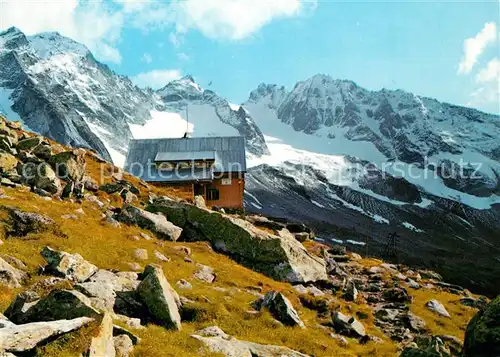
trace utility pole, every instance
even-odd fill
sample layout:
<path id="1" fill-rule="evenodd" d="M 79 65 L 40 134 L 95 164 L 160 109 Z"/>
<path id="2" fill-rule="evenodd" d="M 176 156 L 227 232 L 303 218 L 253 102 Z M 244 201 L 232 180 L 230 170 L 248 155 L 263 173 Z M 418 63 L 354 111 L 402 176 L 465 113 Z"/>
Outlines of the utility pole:
<path id="1" fill-rule="evenodd" d="M 384 256 L 382 257 L 395 259 L 396 263 L 399 263 L 398 244 L 398 239 L 400 236 L 395 232 L 388 235 L 388 239 L 384 249 L 383 255 Z"/>

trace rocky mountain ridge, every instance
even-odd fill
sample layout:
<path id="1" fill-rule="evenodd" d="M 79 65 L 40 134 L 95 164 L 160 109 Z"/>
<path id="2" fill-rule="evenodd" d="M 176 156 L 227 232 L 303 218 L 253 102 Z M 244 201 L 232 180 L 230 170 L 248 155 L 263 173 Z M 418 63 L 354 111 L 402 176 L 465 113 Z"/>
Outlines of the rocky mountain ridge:
<path id="1" fill-rule="evenodd" d="M 128 77 L 118 75 L 96 60 L 84 46 L 56 33 L 47 33 L 28 37 L 15 27 L 0 33 L 0 66 L 5 69 L 0 75 L 0 110 L 13 119 L 22 120 L 25 126 L 41 134 L 68 145 L 96 149 L 105 159 L 112 159 L 116 162 L 124 160 L 128 143 L 132 135 L 129 125 L 141 125 L 152 119 L 152 113 L 163 112 L 174 107 L 179 108 L 179 103 L 166 96 L 166 101 L 162 100 L 161 93 L 166 94 L 167 87 L 157 93 L 149 89 L 144 90 L 134 86 Z M 215 119 L 236 128 L 236 132 L 248 137 L 248 148 L 255 147 L 256 153 L 265 153 L 265 145 L 260 132 L 244 112 L 233 111 L 226 101 L 209 91 L 204 92 L 200 89 L 199 103 L 209 105 L 214 104 L 217 113 Z M 176 87 L 179 92 L 188 91 L 192 83 L 187 76 Z"/>

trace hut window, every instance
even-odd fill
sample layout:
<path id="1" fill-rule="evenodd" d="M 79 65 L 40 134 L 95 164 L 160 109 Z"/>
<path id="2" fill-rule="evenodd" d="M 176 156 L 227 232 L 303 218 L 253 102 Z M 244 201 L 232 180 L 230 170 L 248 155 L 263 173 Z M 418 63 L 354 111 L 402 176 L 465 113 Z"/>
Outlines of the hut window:
<path id="1" fill-rule="evenodd" d="M 207 190 L 207 200 L 212 201 L 220 200 L 219 199 L 220 197 L 219 190 L 211 188 Z"/>

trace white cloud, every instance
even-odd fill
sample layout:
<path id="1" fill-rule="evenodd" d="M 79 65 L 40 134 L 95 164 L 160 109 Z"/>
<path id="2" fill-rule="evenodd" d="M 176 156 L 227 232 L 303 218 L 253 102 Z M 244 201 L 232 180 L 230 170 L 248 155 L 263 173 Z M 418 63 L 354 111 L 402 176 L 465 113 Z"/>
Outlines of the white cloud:
<path id="1" fill-rule="evenodd" d="M 215 1 L 199 0 L 174 0 L 170 2 L 157 2 L 149 1 L 136 10 L 136 15 L 132 22 L 134 26 L 145 30 L 175 26 L 175 32 L 168 37 L 170 41 L 177 46 L 181 43 L 181 39 L 175 38 L 175 34 L 182 34 L 191 29 L 197 29 L 206 36 L 213 39 L 220 39 L 239 40 L 250 36 L 275 19 L 294 17 L 316 8 L 317 0 L 219 0 Z M 130 0 L 134 4 L 137 0 Z"/>
<path id="2" fill-rule="evenodd" d="M 183 52 L 179 52 L 181 53 L 177 53 L 177 56 L 179 60 L 184 61 L 190 61 L 191 59 L 191 57 L 185 53 Z"/>
<path id="3" fill-rule="evenodd" d="M 499 58 L 494 58 L 488 62 L 488 64 L 478 72 L 475 78 L 476 82 L 480 84 L 481 86 L 475 89 L 470 95 L 470 100 L 468 105 L 478 107 L 487 111 L 491 111 L 496 113 L 500 113 L 500 62 Z"/>
<path id="4" fill-rule="evenodd" d="M 146 53 L 144 53 L 141 59 L 141 61 L 149 64 L 150 63 L 154 60 L 153 59 L 151 55 L 152 54 Z"/>
<path id="5" fill-rule="evenodd" d="M 175 47 L 179 47 L 182 44 L 183 40 L 182 34 L 174 32 L 171 32 L 169 35 L 169 42 L 173 44 Z"/>
<path id="6" fill-rule="evenodd" d="M 481 83 L 489 82 L 491 81 L 495 81 L 499 86 L 500 84 L 500 62 L 499 58 L 493 58 L 487 65 L 487 66 L 479 71 L 476 76 L 476 82 Z"/>
<path id="7" fill-rule="evenodd" d="M 135 12 L 140 11 L 145 8 L 146 8 L 152 4 L 151 0 L 112 0 L 116 3 L 122 5 L 124 12 Z"/>
<path id="8" fill-rule="evenodd" d="M 258 31 L 264 26 L 276 18 L 282 18 L 298 16 L 303 11 L 307 8 L 315 7 L 317 1 L 285 0 L 221 0 L 217 1 L 195 0 L 188 0 L 184 1 L 177 1 L 173 4 L 179 9 L 177 22 L 188 28 L 195 28 L 202 32 L 205 36 L 216 39 L 226 39 L 239 40 L 247 37 Z"/>
<path id="9" fill-rule="evenodd" d="M 177 69 L 167 69 L 165 70 L 155 70 L 148 72 L 141 73 L 131 78 L 134 83 L 140 87 L 149 87 L 153 89 L 158 89 L 163 87 L 169 82 L 173 80 L 180 79 L 182 76 L 182 72 Z"/>
<path id="10" fill-rule="evenodd" d="M 495 23 L 491 22 L 492 23 L 486 23 L 481 31 L 474 37 L 469 38 L 464 41 L 464 54 L 462 59 L 459 65 L 458 73 L 469 73 L 486 47 L 490 44 L 495 43 L 497 36 L 497 29 Z"/>
<path id="11" fill-rule="evenodd" d="M 500 86 L 496 83 L 491 82 L 487 84 L 474 90 L 470 95 L 470 100 L 467 105 L 479 108 L 483 110 L 496 113 L 500 113 Z"/>
<path id="12" fill-rule="evenodd" d="M 121 57 L 116 47 L 124 20 L 123 14 L 110 9 L 103 0 L 97 0 L 86 2 L 75 0 L 54 0 L 50 1 L 36 0 L 1 0 L 0 27 L 4 29 L 14 25 L 28 35 L 49 31 L 57 31 L 64 35 L 84 44 L 101 60 L 120 63 Z"/>
<path id="13" fill-rule="evenodd" d="M 169 2 L 153 0 L 25 0 L 0 0 L 0 31 L 14 25 L 19 28 L 28 35 L 49 31 L 56 31 L 86 45 L 99 60 L 120 63 L 121 56 L 117 48 L 124 25 L 147 31 L 158 29 L 171 29 L 169 40 L 177 47 L 182 44 L 186 31 L 197 30 L 209 38 L 221 40 L 239 40 L 250 36 L 275 19 L 296 17 L 316 7 L 317 0 L 173 0 Z"/>

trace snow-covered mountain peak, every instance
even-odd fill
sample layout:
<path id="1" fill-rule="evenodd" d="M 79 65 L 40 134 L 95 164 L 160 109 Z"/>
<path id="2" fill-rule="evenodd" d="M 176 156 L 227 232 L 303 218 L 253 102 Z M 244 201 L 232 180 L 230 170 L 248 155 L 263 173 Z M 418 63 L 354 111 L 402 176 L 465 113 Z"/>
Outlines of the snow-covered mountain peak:
<path id="1" fill-rule="evenodd" d="M 79 43 L 56 32 L 48 32 L 42 33 L 33 36 L 29 36 L 28 39 L 30 45 L 38 57 L 45 59 L 58 54 L 66 54 L 70 53 L 82 57 L 84 57 L 90 54 L 90 52 L 87 47 Z"/>
<path id="2" fill-rule="evenodd" d="M 13 48 L 25 46 L 29 43 L 26 37 L 17 27 L 11 27 L 5 31 L 0 32 L 0 51 L 4 50 L 8 50 Z"/>
<path id="3" fill-rule="evenodd" d="M 170 82 L 164 87 L 157 91 L 160 96 L 167 99 L 167 101 L 181 101 L 198 100 L 202 98 L 205 91 L 202 87 L 197 84 L 194 78 L 190 75 L 187 75 L 178 80 L 174 80 Z"/>

